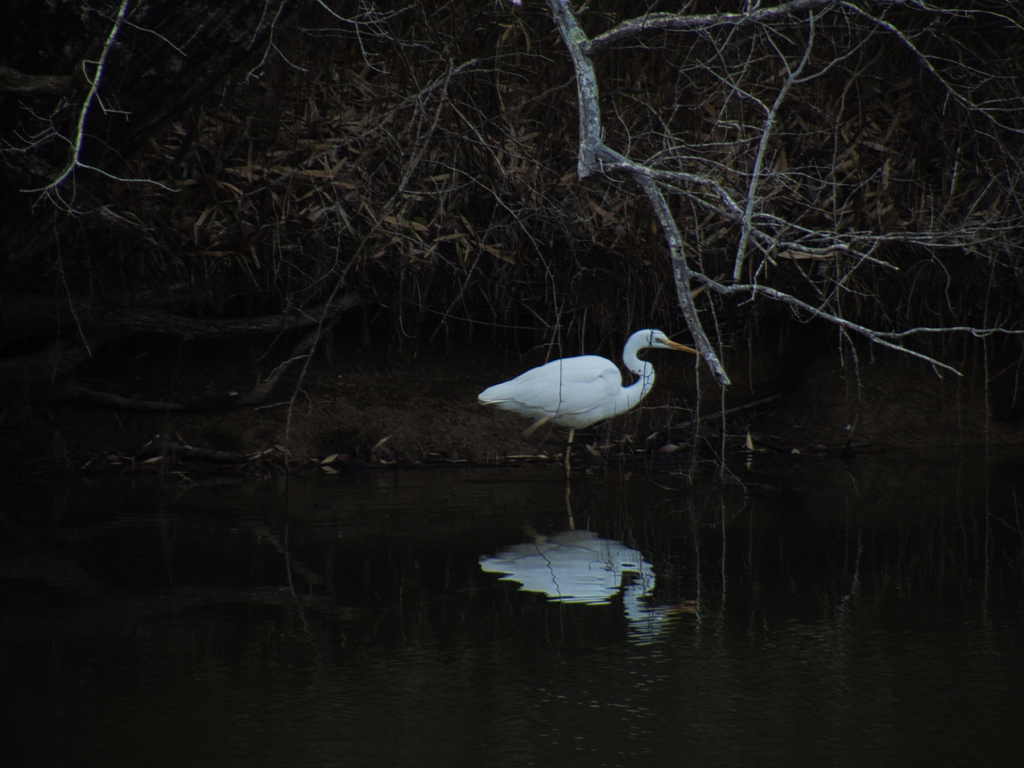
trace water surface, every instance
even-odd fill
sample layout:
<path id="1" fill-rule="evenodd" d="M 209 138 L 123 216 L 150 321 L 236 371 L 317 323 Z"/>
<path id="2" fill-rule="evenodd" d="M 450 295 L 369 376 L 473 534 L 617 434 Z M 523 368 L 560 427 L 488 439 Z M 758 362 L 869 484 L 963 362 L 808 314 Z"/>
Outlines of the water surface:
<path id="1" fill-rule="evenodd" d="M 660 473 L 615 471 L 574 480 L 569 493 L 557 470 L 537 469 L 383 473 L 354 477 L 183 485 L 149 482 L 14 487 L 5 509 L 0 550 L 0 680 L 6 705 L 6 753 L 26 765 L 74 765 L 89 754 L 106 765 L 739 766 L 1018 765 L 1024 750 L 1024 521 L 1019 464 L 946 457 L 946 463 L 858 459 L 849 470 L 834 458 L 716 483 Z"/>

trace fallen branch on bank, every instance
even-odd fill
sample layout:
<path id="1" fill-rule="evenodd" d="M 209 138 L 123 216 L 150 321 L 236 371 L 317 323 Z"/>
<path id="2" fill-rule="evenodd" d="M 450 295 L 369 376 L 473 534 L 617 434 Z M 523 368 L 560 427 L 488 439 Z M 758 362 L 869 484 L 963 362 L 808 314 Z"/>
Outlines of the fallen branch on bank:
<path id="1" fill-rule="evenodd" d="M 356 294 L 345 294 L 334 301 L 311 309 L 247 319 L 201 319 L 185 317 L 165 311 L 124 308 L 95 310 L 85 305 L 66 310 L 68 324 L 73 316 L 79 334 L 67 334 L 31 353 L 0 360 L 0 406 L 10 407 L 61 401 L 81 401 L 116 408 L 141 411 L 204 410 L 250 406 L 263 403 L 291 365 L 310 356 L 323 332 L 346 310 L 360 305 L 361 299 Z M 188 403 L 140 400 L 97 390 L 73 379 L 77 368 L 109 343 L 140 335 L 168 335 L 188 341 L 242 338 L 315 326 L 294 345 L 287 359 L 278 364 L 268 377 L 244 394 L 233 392 Z M 5 303 L 4 314 L 9 329 L 16 317 L 23 328 L 33 328 L 37 334 L 48 325 L 47 318 L 59 329 L 60 319 L 43 317 L 28 311 L 19 317 L 16 310 L 48 306 L 27 296 L 19 302 Z"/>

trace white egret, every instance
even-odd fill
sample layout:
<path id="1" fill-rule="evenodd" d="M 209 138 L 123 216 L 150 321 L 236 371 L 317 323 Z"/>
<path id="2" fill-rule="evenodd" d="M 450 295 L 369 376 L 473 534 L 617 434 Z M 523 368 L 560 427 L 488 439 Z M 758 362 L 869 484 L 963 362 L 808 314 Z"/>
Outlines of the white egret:
<path id="1" fill-rule="evenodd" d="M 527 437 L 546 422 L 570 428 L 569 441 L 570 447 L 576 430 L 626 412 L 635 407 L 651 390 L 655 377 L 651 364 L 638 358 L 636 353 L 647 348 L 668 349 L 696 353 L 696 349 L 671 341 L 661 330 L 645 329 L 631 334 L 623 350 L 623 363 L 638 378 L 633 384 L 623 387 L 621 373 L 613 362 L 600 356 L 588 355 L 559 359 L 529 370 L 514 379 L 489 387 L 478 395 L 480 404 L 491 405 L 537 421 L 523 433 Z M 566 453 L 567 472 L 569 448 Z"/>

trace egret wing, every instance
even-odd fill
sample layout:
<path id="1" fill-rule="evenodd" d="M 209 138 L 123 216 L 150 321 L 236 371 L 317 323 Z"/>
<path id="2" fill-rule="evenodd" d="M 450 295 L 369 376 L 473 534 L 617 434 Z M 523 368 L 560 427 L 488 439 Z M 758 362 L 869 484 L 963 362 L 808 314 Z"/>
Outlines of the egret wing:
<path id="1" fill-rule="evenodd" d="M 602 357 L 588 355 L 557 360 L 527 371 L 515 379 L 490 387 L 479 395 L 480 403 L 493 405 L 532 418 L 551 418 L 556 424 L 573 427 L 587 426 L 613 414 L 615 400 L 621 388 L 621 373 L 612 362 Z"/>

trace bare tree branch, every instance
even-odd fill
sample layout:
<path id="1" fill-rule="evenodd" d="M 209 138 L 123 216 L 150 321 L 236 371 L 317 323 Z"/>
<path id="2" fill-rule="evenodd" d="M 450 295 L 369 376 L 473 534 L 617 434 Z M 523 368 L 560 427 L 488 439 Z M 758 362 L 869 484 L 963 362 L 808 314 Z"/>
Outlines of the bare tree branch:
<path id="1" fill-rule="evenodd" d="M 728 377 L 700 322 L 690 288 L 690 273 L 682 246 L 682 238 L 664 198 L 657 186 L 642 169 L 627 161 L 625 157 L 604 145 L 601 134 L 598 87 L 592 61 L 583 53 L 582 45 L 586 38 L 575 17 L 567 0 L 548 0 L 564 42 L 571 54 L 576 72 L 580 134 L 578 158 L 578 172 L 581 179 L 590 175 L 598 163 L 609 163 L 632 171 L 634 179 L 647 195 L 663 229 L 669 245 L 678 300 L 696 347 L 718 381 L 723 386 L 729 383 Z"/>
<path id="2" fill-rule="evenodd" d="M 94 101 L 99 101 L 99 89 L 104 77 L 104 72 L 108 56 L 114 45 L 128 9 L 129 0 L 122 0 L 121 4 L 95 67 L 95 71 L 90 80 L 90 87 L 80 109 L 73 137 L 70 140 L 71 156 L 66 166 L 50 183 L 38 188 L 21 190 L 25 192 L 51 192 L 56 189 L 81 165 L 81 157 L 82 145 L 86 135 L 85 126 L 90 109 Z"/>
<path id="3" fill-rule="evenodd" d="M 651 32 L 664 30 L 681 31 L 692 31 L 721 26 L 737 28 L 756 24 L 765 24 L 790 17 L 808 10 L 814 10 L 835 4 L 836 0 L 794 0 L 786 3 L 766 9 L 756 8 L 744 13 L 725 13 L 698 15 L 689 15 L 669 13 L 654 13 L 624 21 L 612 29 L 582 43 L 580 48 L 584 54 L 591 56 L 621 40 Z"/>
<path id="4" fill-rule="evenodd" d="M 850 319 L 850 306 L 863 302 L 871 269 L 920 272 L 924 264 L 948 282 L 953 278 L 943 259 L 966 253 L 993 268 L 1019 272 L 1024 256 L 1016 233 L 1024 224 L 1024 168 L 1019 160 L 1024 126 L 1024 99 L 1015 83 L 1019 67 L 1011 52 L 1004 58 L 985 56 L 983 34 L 970 25 L 975 21 L 1011 38 L 1024 28 L 1022 9 L 989 5 L 940 8 L 924 2 L 899 3 L 900 14 L 886 13 L 886 6 L 852 0 L 797 0 L 768 7 L 748 2 L 746 12 L 713 14 L 649 13 L 625 20 L 588 40 L 565 0 L 548 1 L 576 72 L 579 118 L 578 172 L 581 179 L 595 172 L 627 171 L 643 189 L 658 218 L 673 265 L 679 305 L 704 359 L 723 385 L 728 379 L 710 350 L 687 285 L 693 278 L 720 296 L 765 298 L 883 346 L 953 371 L 950 365 L 896 342 L 926 335 L 964 333 L 977 337 L 1023 334 L 1020 320 L 973 326 L 956 321 L 957 311 L 947 296 L 948 323 L 915 325 L 884 320 L 880 328 Z M 679 53 L 680 80 L 661 107 L 681 112 L 687 94 L 708 128 L 657 117 L 642 132 L 633 127 L 623 137 L 630 145 L 629 155 L 607 147 L 592 55 L 613 51 L 620 57 L 632 52 L 618 44 L 657 36 L 665 52 Z M 942 140 L 950 146 L 940 185 L 924 174 L 916 146 Z M 868 75 L 897 55 L 910 64 L 909 79 L 884 93 Z M 730 250 L 729 283 L 688 267 L 681 255 L 687 247 L 713 259 L 716 275 Z M 917 78 L 946 101 L 915 110 L 903 104 L 924 98 L 913 87 Z M 676 200 L 692 205 L 693 232 L 684 237 Z M 903 126 L 914 120 L 928 122 L 928 132 L 914 134 Z M 949 123 L 952 134 L 941 139 L 928 134 Z M 778 274 L 796 275 L 796 284 L 779 284 Z M 838 99 L 825 88 L 839 84 Z M 749 106 L 761 116 L 752 121 Z"/>

